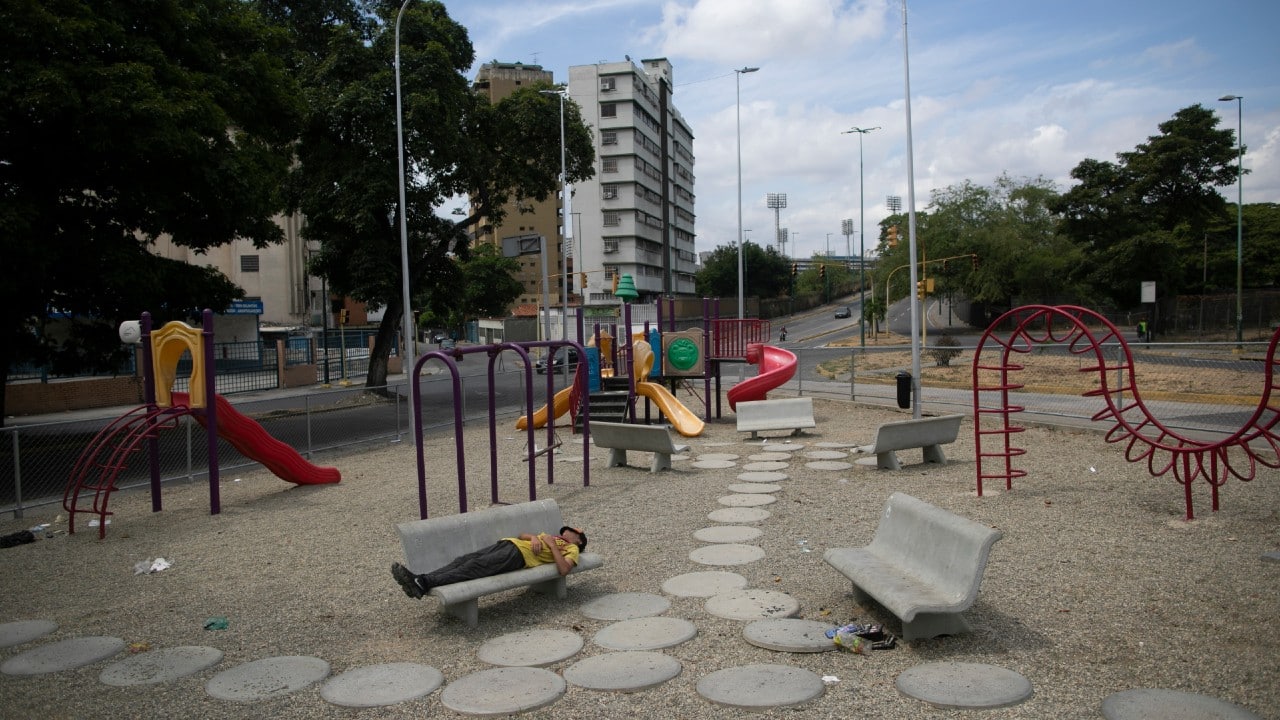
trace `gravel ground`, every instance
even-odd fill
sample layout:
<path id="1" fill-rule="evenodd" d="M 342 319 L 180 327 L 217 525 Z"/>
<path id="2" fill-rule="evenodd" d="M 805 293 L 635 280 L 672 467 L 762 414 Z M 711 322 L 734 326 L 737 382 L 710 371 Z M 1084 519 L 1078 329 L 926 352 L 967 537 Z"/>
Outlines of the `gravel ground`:
<path id="1" fill-rule="evenodd" d="M 1182 488 L 1169 478 L 1153 479 L 1094 431 L 1031 428 L 1019 438 L 1028 475 L 1007 492 L 989 487 L 985 497 L 976 497 L 972 425 L 966 421 L 944 467 L 919 465 L 920 451 L 904 452 L 901 472 L 810 470 L 796 457 L 763 529 L 764 560 L 732 568 L 756 587 L 784 590 L 800 600 L 800 617 L 831 622 L 874 621 L 901 628 L 885 611 L 854 605 L 847 582 L 821 560 L 823 549 L 868 544 L 887 496 L 900 490 L 1005 532 L 993 549 L 977 604 L 967 614 L 975 633 L 916 642 L 867 656 L 840 653 L 788 654 L 757 648 L 741 639 L 741 623 L 711 616 L 698 598 L 673 598 L 667 616 L 689 618 L 700 630 L 695 640 L 664 651 L 682 661 L 683 673 L 665 685 L 629 695 L 574 688 L 531 718 L 738 717 L 740 711 L 711 704 L 695 693 L 696 680 L 718 669 L 754 663 L 780 663 L 840 678 L 806 706 L 762 712 L 763 717 L 844 718 L 1099 718 L 1101 701 L 1111 693 L 1144 686 L 1202 693 L 1241 705 L 1263 717 L 1280 718 L 1280 565 L 1259 558 L 1280 548 L 1280 473 L 1263 467 L 1254 482 L 1231 481 L 1222 489 L 1221 511 L 1212 514 L 1207 486 L 1194 487 L 1198 519 L 1184 522 Z M 0 622 L 50 618 L 61 627 L 44 641 L 103 634 L 150 646 L 211 645 L 226 652 L 214 669 L 158 687 L 114 688 L 96 680 L 106 662 L 50 676 L 0 678 L 0 716 L 42 718 L 383 718 L 452 716 L 438 693 L 391 707 L 355 710 L 329 705 L 314 686 L 278 700 L 245 705 L 210 699 L 201 686 L 217 671 L 271 655 L 313 655 L 330 662 L 334 674 L 369 664 L 410 661 L 434 666 L 450 681 L 487 667 L 474 656 L 482 642 L 518 628 L 572 629 L 588 640 L 580 655 L 551 669 L 603 652 L 589 638 L 608 623 L 582 617 L 577 605 L 611 592 L 658 592 L 667 577 L 711 568 L 690 562 L 694 530 L 714 524 L 707 519 L 756 447 L 737 434 L 730 415 L 693 440 L 691 454 L 729 452 L 741 455 L 738 468 L 702 471 L 679 459 L 673 471 L 652 475 L 642 454 L 627 468 L 604 469 L 604 452 L 592 454 L 590 487 L 582 487 L 581 447 L 568 437 L 551 486 L 539 461 L 538 498 L 556 497 L 568 522 L 588 530 L 591 550 L 604 555 L 605 567 L 570 579 L 566 602 L 519 590 L 481 600 L 479 628 L 471 629 L 437 611 L 435 600 L 409 601 L 391 579 L 387 567 L 401 556 L 394 524 L 417 517 L 413 447 L 403 444 L 316 460 L 342 469 L 343 481 L 337 486 L 294 487 L 262 471 L 222 478 L 222 515 L 209 516 L 207 483 L 173 483 L 164 488 L 165 511 L 151 514 L 146 492 L 121 492 L 112 498 L 113 521 L 103 542 L 89 529 L 1 551 Z M 894 678 L 908 668 L 933 661 L 984 662 L 1020 672 L 1034 684 L 1034 696 L 1018 706 L 975 713 L 937 709 L 897 693 Z M 816 400 L 817 428 L 795 441 L 869 443 L 878 424 L 904 417 L 895 410 Z M 431 515 L 457 512 L 452 437 L 427 442 Z M 504 425 L 498 432 L 501 500 L 515 503 L 529 497 L 523 435 Z M 466 437 L 471 508 L 488 506 L 488 432 L 473 426 Z M 56 519 L 54 509 L 0 524 L 0 535 Z M 150 575 L 134 575 L 135 562 L 166 557 L 173 567 Z M 227 630 L 205 631 L 203 622 L 214 615 L 229 618 Z M 32 646 L 0 649 L 0 661 Z"/>

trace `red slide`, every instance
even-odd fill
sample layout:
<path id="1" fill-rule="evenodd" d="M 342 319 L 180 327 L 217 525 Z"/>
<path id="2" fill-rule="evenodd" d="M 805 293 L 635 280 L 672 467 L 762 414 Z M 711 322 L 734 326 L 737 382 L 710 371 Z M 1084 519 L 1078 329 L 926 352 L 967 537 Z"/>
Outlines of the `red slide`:
<path id="1" fill-rule="evenodd" d="M 342 478 L 337 468 L 317 466 L 306 460 L 291 447 L 268 434 L 260 424 L 239 412 L 223 396 L 215 395 L 216 401 L 217 432 L 244 456 L 261 464 L 278 477 L 286 481 L 301 485 L 338 483 Z M 173 392 L 172 401 L 175 406 L 189 403 L 187 393 Z M 197 421 L 204 425 L 204 415 L 195 414 Z"/>
<path id="2" fill-rule="evenodd" d="M 792 378 L 796 371 L 797 359 L 795 354 L 785 349 L 756 343 L 747 346 L 747 361 L 752 364 L 759 364 L 759 371 L 757 376 L 743 380 L 728 390 L 727 397 L 731 409 L 736 409 L 737 402 L 765 400 L 769 391 L 780 386 Z"/>

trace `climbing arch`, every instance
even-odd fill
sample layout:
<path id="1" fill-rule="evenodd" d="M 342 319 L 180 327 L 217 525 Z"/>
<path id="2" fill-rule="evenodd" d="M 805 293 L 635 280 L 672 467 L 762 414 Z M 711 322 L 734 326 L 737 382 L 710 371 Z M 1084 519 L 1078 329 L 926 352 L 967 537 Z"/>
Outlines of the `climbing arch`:
<path id="1" fill-rule="evenodd" d="M 996 319 L 980 338 L 972 365 L 977 494 L 982 496 L 984 480 L 1004 479 L 1006 489 L 1011 489 L 1014 478 L 1026 476 L 1026 470 L 1014 467 L 1014 458 L 1027 454 L 1025 448 L 1015 447 L 1014 438 L 1026 429 L 1014 424 L 1014 417 L 1025 408 L 1011 402 L 1010 392 L 1022 388 L 1016 374 L 1025 367 L 1017 361 L 1039 345 L 1048 343 L 1063 344 L 1072 355 L 1093 359 L 1080 367 L 1080 372 L 1098 374 L 1099 387 L 1082 393 L 1084 397 L 1100 397 L 1106 405 L 1092 416 L 1092 421 L 1110 423 L 1104 440 L 1125 446 L 1125 460 L 1145 463 L 1152 477 L 1170 475 L 1183 486 L 1187 520 L 1193 519 L 1192 484 L 1201 479 L 1211 486 L 1212 510 L 1219 510 L 1218 490 L 1231 476 L 1245 482 L 1254 479 L 1258 465 L 1280 468 L 1280 398 L 1276 398 L 1276 350 L 1280 329 L 1273 336 L 1267 350 L 1264 385 L 1259 403 L 1242 428 L 1215 443 L 1194 439 L 1165 426 L 1144 404 L 1135 378 L 1133 356 L 1121 332 L 1103 316 L 1083 307 L 1031 305 L 1013 309 Z M 1119 350 L 1118 359 L 1108 360 L 1105 347 L 1115 344 Z M 1004 334 L 997 329 L 1011 325 L 1013 330 Z"/>

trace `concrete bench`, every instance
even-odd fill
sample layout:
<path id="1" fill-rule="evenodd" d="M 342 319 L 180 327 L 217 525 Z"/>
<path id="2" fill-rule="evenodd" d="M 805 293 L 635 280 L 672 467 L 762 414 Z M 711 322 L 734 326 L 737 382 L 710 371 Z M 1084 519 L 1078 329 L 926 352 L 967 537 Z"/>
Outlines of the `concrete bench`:
<path id="1" fill-rule="evenodd" d="M 446 565 L 458 556 L 484 548 L 504 538 L 518 536 L 521 532 L 557 534 L 564 523 L 556 500 L 547 499 L 459 514 L 400 523 L 397 527 L 404 552 L 406 567 L 416 574 L 428 573 Z M 531 587 L 537 591 L 564 599 L 567 593 L 566 579 L 552 563 L 498 575 L 432 588 L 428 594 L 439 599 L 443 610 L 474 627 L 478 624 L 478 597 L 521 587 Z M 603 561 L 597 553 L 582 553 L 571 574 L 602 567 Z"/>
<path id="2" fill-rule="evenodd" d="M 804 429 L 816 427 L 813 414 L 812 397 L 795 398 L 739 402 L 735 408 L 738 432 L 751 432 L 751 438 L 757 438 L 760 431 L 788 430 L 793 435 Z"/>
<path id="3" fill-rule="evenodd" d="M 627 466 L 627 450 L 641 451 L 653 453 L 651 472 L 657 472 L 671 467 L 671 455 L 687 451 L 689 446 L 675 444 L 667 427 L 621 423 L 599 422 L 590 422 L 590 432 L 592 440 L 597 447 L 610 449 L 608 467 Z"/>
<path id="4" fill-rule="evenodd" d="M 1000 531 L 959 516 L 903 493 L 894 493 L 885 505 L 871 544 L 861 548 L 830 548 L 824 554 L 824 560 L 852 581 L 855 599 L 862 605 L 871 598 L 902 620 L 903 639 L 910 640 L 968 632 L 971 628 L 960 614 L 975 602 L 991 546 L 1003 536 Z"/>
<path id="5" fill-rule="evenodd" d="M 956 439 L 963 415 L 948 415 L 891 422 L 880 425 L 874 444 L 858 447 L 857 452 L 875 454 L 877 458 L 858 460 L 860 464 L 875 464 L 877 468 L 897 470 L 901 467 L 895 451 L 917 448 L 923 448 L 923 462 L 945 464 L 946 458 L 940 445 L 953 443 Z"/>

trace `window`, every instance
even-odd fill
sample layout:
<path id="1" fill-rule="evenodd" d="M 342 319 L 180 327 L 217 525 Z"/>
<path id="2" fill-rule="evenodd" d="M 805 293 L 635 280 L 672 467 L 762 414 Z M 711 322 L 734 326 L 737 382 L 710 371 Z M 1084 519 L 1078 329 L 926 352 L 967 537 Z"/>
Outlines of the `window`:
<path id="1" fill-rule="evenodd" d="M 620 214 L 617 212 L 605 212 L 603 215 L 603 226 L 620 226 Z"/>
<path id="2" fill-rule="evenodd" d="M 241 272 L 250 273 L 256 273 L 260 271 L 260 257 L 256 254 L 250 255 L 240 255 L 240 268 Z"/>
<path id="3" fill-rule="evenodd" d="M 618 196 L 618 187 L 615 185 L 604 185 L 602 188 L 602 194 L 604 199 L 616 199 Z"/>
<path id="4" fill-rule="evenodd" d="M 616 79 L 612 77 L 600 78 L 600 90 L 604 92 L 614 91 L 615 87 Z"/>
<path id="5" fill-rule="evenodd" d="M 619 241 L 616 239 L 603 239 L 603 253 L 608 254 L 617 253 L 619 249 Z"/>
<path id="6" fill-rule="evenodd" d="M 606 158 L 602 160 L 602 172 L 609 173 L 614 173 L 618 172 L 617 158 Z"/>
<path id="7" fill-rule="evenodd" d="M 612 118 L 617 117 L 617 107 L 616 103 L 601 103 L 600 110 L 601 117 L 607 117 Z"/>
<path id="8" fill-rule="evenodd" d="M 618 135 L 616 131 L 601 131 L 601 145 L 615 145 L 618 141 Z"/>

